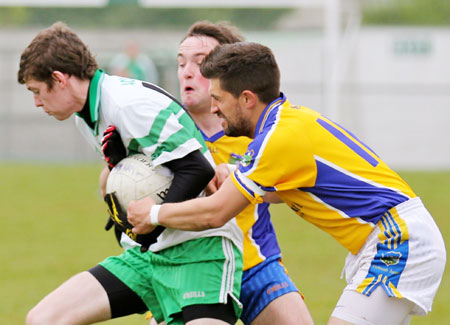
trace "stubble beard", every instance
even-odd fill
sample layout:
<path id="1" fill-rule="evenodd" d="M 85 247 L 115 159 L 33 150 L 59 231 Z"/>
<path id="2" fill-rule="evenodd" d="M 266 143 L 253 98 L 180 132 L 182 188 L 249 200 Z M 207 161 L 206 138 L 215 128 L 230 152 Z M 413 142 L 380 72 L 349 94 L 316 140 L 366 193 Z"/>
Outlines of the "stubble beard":
<path id="1" fill-rule="evenodd" d="M 227 136 L 234 137 L 246 136 L 247 137 L 252 138 L 252 133 L 250 125 L 244 118 L 240 117 L 236 123 L 232 124 L 229 123 L 229 120 L 226 119 L 227 124 L 227 128 L 224 131 Z"/>

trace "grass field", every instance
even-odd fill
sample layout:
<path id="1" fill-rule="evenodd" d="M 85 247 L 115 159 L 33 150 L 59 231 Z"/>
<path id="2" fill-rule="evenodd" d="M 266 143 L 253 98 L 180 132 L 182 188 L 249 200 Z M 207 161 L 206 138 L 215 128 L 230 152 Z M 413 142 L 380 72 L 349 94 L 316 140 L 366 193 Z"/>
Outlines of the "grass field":
<path id="1" fill-rule="evenodd" d="M 46 294 L 72 275 L 89 268 L 107 256 L 121 253 L 112 233 L 102 230 L 106 220 L 105 206 L 97 190 L 97 180 L 101 165 L 18 165 L 0 164 L 0 196 L 1 208 L 0 228 L 2 233 L 0 279 L 0 324 L 23 324 L 26 312 Z M 292 278 L 305 295 L 307 304 L 317 324 L 325 324 L 345 284 L 339 277 L 342 269 L 346 251 L 329 236 L 302 220 L 282 205 L 272 207 L 274 222 L 283 251 L 284 261 Z M 410 172 L 400 173 L 421 197 L 434 217 L 448 243 L 450 239 L 450 171 L 442 172 Z M 431 314 L 426 317 L 413 318 L 412 324 L 449 324 L 450 272 L 447 268 Z M 110 324 L 147 324 L 142 315 L 137 315 L 108 322 Z"/>

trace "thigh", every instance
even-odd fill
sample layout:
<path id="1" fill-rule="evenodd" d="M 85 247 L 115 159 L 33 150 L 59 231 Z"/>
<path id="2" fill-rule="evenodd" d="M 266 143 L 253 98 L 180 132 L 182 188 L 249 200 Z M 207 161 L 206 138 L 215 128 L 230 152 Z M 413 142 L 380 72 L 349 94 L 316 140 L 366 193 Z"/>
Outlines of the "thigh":
<path id="1" fill-rule="evenodd" d="M 256 317 L 251 323 L 253 325 L 266 325 L 273 324 L 296 325 L 313 325 L 313 320 L 301 295 L 297 292 L 290 292 L 283 295 L 270 302 Z"/>
<path id="2" fill-rule="evenodd" d="M 144 313 L 148 310 L 145 304 L 140 297 L 119 279 L 101 265 L 97 265 L 88 271 L 100 282 L 107 294 L 109 301 L 111 313 L 111 318 L 116 318 L 137 313 Z"/>
<path id="3" fill-rule="evenodd" d="M 259 314 L 275 300 L 291 292 L 295 293 L 301 298 L 297 288 L 288 275 L 284 266 L 278 256 L 274 256 L 244 272 L 242 281 L 241 294 L 241 301 L 243 304 L 243 311 L 240 319 L 246 324 L 251 324 Z M 263 319 L 273 313 L 269 312 L 262 316 Z M 276 307 L 277 303 L 272 306 Z M 290 297 L 288 302 L 291 302 Z"/>
<path id="4" fill-rule="evenodd" d="M 27 323 L 44 324 L 90 323 L 108 320 L 111 316 L 108 297 L 103 287 L 91 273 L 87 272 L 83 272 L 74 276 L 65 282 L 39 302 L 27 315 Z"/>
<path id="5" fill-rule="evenodd" d="M 332 318 L 329 323 L 339 324 L 339 319 L 353 324 L 376 325 L 382 325 L 386 324 L 399 325 L 404 325 L 409 324 L 411 311 L 414 307 L 414 303 L 406 299 L 401 299 L 387 296 L 382 287 L 378 287 L 369 297 L 350 289 L 345 289 L 336 306 L 332 314 Z"/>
<path id="6" fill-rule="evenodd" d="M 163 321 L 160 305 L 155 293 L 153 285 L 153 267 L 152 256 L 157 255 L 149 251 L 141 254 L 139 246 L 127 250 L 118 256 L 110 257 L 99 264 L 108 271 L 130 290 L 128 291 L 122 287 L 130 299 L 132 292 L 136 294 L 139 299 L 134 298 L 134 302 L 142 301 L 145 305 L 147 309 L 151 311 L 158 322 Z M 116 317 L 116 313 L 142 312 L 140 304 L 126 307 L 125 309 L 115 304 L 113 311 Z M 119 296 L 125 293 L 120 291 L 120 287 L 118 292 L 111 291 L 108 295 L 120 295 L 112 298 L 119 304 L 124 300 Z M 113 278 L 109 278 L 108 281 L 114 280 Z"/>

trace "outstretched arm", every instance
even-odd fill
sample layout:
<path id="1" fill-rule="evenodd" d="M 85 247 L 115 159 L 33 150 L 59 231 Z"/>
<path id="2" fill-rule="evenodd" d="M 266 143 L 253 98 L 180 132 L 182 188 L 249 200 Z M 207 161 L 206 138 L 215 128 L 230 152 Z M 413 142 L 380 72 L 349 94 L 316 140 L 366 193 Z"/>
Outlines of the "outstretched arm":
<path id="1" fill-rule="evenodd" d="M 245 196 L 237 189 L 229 177 L 215 194 L 207 197 L 198 198 L 179 203 L 171 203 L 163 204 L 160 209 L 158 215 L 158 223 L 163 226 L 181 230 L 189 230 L 198 231 L 207 229 L 220 227 L 230 220 L 245 208 L 249 203 Z M 133 232 L 137 234 L 142 234 L 147 233 L 153 230 L 155 226 L 150 223 L 149 212 L 154 203 L 150 198 L 145 198 L 141 200 L 129 202 L 128 211 L 128 219 L 131 224 L 134 225 Z"/>

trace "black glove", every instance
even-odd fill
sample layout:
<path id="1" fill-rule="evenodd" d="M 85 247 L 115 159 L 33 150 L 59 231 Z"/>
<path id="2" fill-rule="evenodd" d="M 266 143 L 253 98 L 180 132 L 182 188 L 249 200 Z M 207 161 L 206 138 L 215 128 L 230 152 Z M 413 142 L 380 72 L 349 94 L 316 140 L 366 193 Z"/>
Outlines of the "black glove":
<path id="1" fill-rule="evenodd" d="M 109 193 L 105 195 L 104 199 L 108 207 L 109 219 L 105 227 L 106 230 L 109 230 L 113 225 L 118 232 L 127 234 L 130 238 L 136 241 L 136 234 L 132 233 L 131 229 L 134 227 L 128 222 L 126 213 L 123 212 L 116 196 L 114 192 L 113 193 Z"/>
<path id="2" fill-rule="evenodd" d="M 105 226 L 105 230 L 108 231 L 114 226 L 114 231 L 116 239 L 120 247 L 122 247 L 121 242 L 122 231 L 119 231 L 121 230 L 117 228 L 119 227 L 115 227 L 114 221 L 111 219 L 110 215 L 108 215 L 108 219 L 106 224 Z"/>
<path id="3" fill-rule="evenodd" d="M 133 240 L 140 244 L 141 244 L 141 252 L 146 252 L 151 244 L 155 243 L 157 238 L 165 228 L 161 226 L 157 226 L 151 233 L 142 235 L 137 235 L 132 232 L 133 227 L 128 221 L 126 212 L 123 212 L 116 196 L 114 192 L 105 195 L 104 199 L 108 207 L 108 212 L 110 216 L 105 228 L 107 230 L 111 229 L 112 225 L 114 225 L 116 237 L 120 244 L 121 233 L 125 233 L 127 235 Z"/>
<path id="4" fill-rule="evenodd" d="M 126 150 L 123 144 L 121 137 L 119 133 L 114 125 L 110 125 L 104 132 L 101 144 L 102 146 L 102 150 L 104 158 L 107 163 L 110 170 L 119 162 L 126 157 Z"/>

